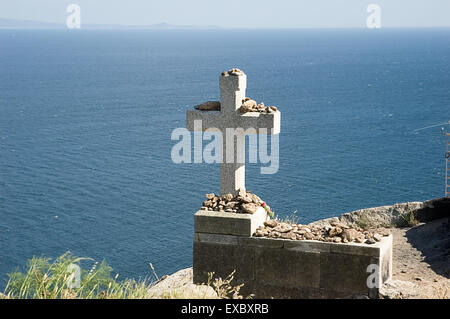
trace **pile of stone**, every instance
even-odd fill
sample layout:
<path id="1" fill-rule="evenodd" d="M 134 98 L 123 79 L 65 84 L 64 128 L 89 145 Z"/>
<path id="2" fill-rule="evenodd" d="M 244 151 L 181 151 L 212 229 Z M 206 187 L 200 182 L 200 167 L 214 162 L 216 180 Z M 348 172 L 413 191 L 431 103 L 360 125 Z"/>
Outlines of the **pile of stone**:
<path id="1" fill-rule="evenodd" d="M 262 101 L 259 105 L 256 101 L 247 97 L 242 101 L 242 105 L 240 109 L 241 113 L 251 112 L 268 113 L 274 113 L 278 110 L 276 106 L 265 106 L 263 102 Z"/>
<path id="2" fill-rule="evenodd" d="M 279 222 L 271 219 L 265 222 L 264 226 L 260 226 L 252 236 L 258 237 L 279 238 L 293 240 L 315 240 L 327 242 L 342 243 L 347 243 L 354 242 L 359 243 L 374 244 L 382 239 L 383 236 L 388 236 L 390 233 L 389 229 L 382 228 L 366 231 L 360 228 L 352 228 L 337 222 L 333 223 L 329 226 L 324 226 L 292 224 L 283 222 Z"/>
<path id="3" fill-rule="evenodd" d="M 244 72 L 237 68 L 232 68 L 231 70 L 222 72 L 221 76 L 236 76 L 243 75 L 244 73 Z"/>
<path id="4" fill-rule="evenodd" d="M 215 193 L 206 194 L 206 201 L 204 201 L 201 210 L 209 211 L 226 212 L 232 213 L 253 214 L 256 212 L 259 207 L 261 207 L 262 201 L 257 195 L 253 194 L 249 191 L 239 190 L 239 193 L 235 196 L 231 193 L 220 196 L 213 194 Z"/>

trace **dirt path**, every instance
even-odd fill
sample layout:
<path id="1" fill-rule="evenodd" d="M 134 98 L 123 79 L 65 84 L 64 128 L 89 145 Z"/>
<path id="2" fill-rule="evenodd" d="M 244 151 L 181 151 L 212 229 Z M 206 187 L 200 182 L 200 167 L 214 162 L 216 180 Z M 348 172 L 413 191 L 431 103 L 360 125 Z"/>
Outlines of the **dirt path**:
<path id="1" fill-rule="evenodd" d="M 400 289 L 404 298 L 450 298 L 450 218 L 443 218 L 409 228 L 396 228 L 392 229 L 393 237 L 393 278 L 394 282 L 399 281 L 402 287 Z M 406 282 L 404 285 L 400 282 Z"/>

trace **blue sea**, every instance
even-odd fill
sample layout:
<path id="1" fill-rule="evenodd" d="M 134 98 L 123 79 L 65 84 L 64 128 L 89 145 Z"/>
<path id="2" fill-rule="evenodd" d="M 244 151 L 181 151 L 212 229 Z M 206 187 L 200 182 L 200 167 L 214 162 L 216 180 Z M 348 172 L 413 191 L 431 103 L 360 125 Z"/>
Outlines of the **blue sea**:
<path id="1" fill-rule="evenodd" d="M 7 281 L 6 273 L 23 266 L 30 257 L 43 255 L 54 258 L 69 250 L 76 255 L 107 261 L 121 277 L 143 278 L 151 276 L 150 261 L 160 276 L 192 265 L 193 215 L 201 205 L 205 193 L 219 191 L 219 164 L 174 164 L 171 160 L 172 130 L 185 126 L 185 112 L 200 102 L 219 99 L 218 79 L 221 72 L 234 67 L 244 70 L 248 76 L 247 96 L 270 105 L 276 105 L 282 112 L 279 172 L 273 175 L 260 175 L 260 164 L 247 164 L 247 187 L 259 195 L 282 217 L 296 213 L 301 224 L 362 208 L 408 201 L 420 201 L 444 196 L 445 144 L 440 125 L 418 130 L 450 120 L 450 29 L 335 30 L 203 30 L 199 31 L 91 30 L 0 30 L 0 270 L 1 286 Z"/>

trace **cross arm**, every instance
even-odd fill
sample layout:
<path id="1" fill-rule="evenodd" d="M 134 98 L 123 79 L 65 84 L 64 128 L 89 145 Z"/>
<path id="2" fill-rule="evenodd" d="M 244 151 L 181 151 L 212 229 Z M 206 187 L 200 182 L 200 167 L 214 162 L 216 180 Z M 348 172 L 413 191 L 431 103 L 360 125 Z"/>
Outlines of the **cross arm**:
<path id="1" fill-rule="evenodd" d="M 273 113 L 246 112 L 248 113 L 241 114 L 237 117 L 235 122 L 234 127 L 240 127 L 246 130 L 250 128 L 254 128 L 258 133 L 261 128 L 267 128 L 267 134 L 280 134 L 281 112 L 277 111 Z"/>
<path id="2" fill-rule="evenodd" d="M 210 111 L 192 110 L 188 110 L 186 116 L 186 126 L 189 131 L 194 131 L 194 121 L 201 120 L 202 130 L 204 131 L 207 129 L 220 128 L 222 123 L 220 118 L 221 112 L 219 111 Z"/>
<path id="3" fill-rule="evenodd" d="M 280 132 L 281 113 L 278 111 L 271 113 L 248 112 L 243 114 L 236 112 L 228 114 L 221 113 L 220 111 L 212 111 L 188 110 L 186 118 L 186 126 L 188 130 L 193 131 L 195 130 L 194 125 L 194 121 L 201 120 L 201 127 L 202 131 L 214 129 L 218 131 L 228 128 L 241 128 L 245 130 L 251 129 L 255 129 L 258 134 L 262 128 L 267 129 L 267 134 L 279 134 Z"/>

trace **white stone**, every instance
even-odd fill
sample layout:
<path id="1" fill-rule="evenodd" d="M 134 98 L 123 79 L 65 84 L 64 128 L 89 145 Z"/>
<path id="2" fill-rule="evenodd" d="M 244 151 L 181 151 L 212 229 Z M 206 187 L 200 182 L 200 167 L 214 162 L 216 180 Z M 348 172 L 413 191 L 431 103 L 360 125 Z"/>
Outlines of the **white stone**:
<path id="1" fill-rule="evenodd" d="M 267 213 L 263 207 L 258 207 L 257 211 L 253 214 L 241 214 L 225 212 L 209 211 L 198 211 L 194 216 L 194 233 L 215 234 L 221 234 L 242 236 L 249 237 L 255 232 L 257 228 L 264 225 L 264 222 L 268 220 Z"/>

